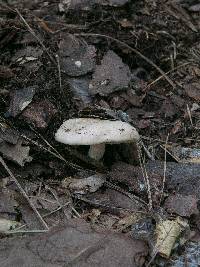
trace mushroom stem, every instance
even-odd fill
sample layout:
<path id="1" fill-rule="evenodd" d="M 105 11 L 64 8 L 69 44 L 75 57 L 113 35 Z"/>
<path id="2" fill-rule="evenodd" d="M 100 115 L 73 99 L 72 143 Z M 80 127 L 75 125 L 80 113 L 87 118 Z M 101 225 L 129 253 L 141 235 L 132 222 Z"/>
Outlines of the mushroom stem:
<path id="1" fill-rule="evenodd" d="M 105 150 L 105 144 L 98 144 L 94 145 L 91 145 L 89 150 L 88 155 L 89 157 L 95 160 L 99 160 L 103 157 Z"/>

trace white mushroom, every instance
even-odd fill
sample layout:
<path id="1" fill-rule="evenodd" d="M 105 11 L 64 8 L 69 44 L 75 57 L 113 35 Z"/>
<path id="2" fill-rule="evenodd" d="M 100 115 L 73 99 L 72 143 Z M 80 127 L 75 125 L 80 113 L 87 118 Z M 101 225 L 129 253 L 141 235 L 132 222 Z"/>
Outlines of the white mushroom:
<path id="1" fill-rule="evenodd" d="M 90 147 L 89 152 L 89 156 L 95 160 L 99 160 L 103 157 L 105 150 L 105 144 L 132 143 L 130 142 L 136 143 L 139 139 L 139 135 L 136 129 L 128 123 L 120 121 L 103 120 L 96 118 L 78 118 L 74 119 L 70 119 L 66 121 L 62 124 L 58 130 L 55 135 L 55 139 L 59 142 L 70 145 L 89 145 Z"/>

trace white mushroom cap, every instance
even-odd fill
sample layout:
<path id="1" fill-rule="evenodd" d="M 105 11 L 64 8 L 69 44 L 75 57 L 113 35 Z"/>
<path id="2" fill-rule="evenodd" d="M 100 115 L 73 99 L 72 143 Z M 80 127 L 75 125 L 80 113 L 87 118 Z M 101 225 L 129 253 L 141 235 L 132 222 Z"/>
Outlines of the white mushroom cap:
<path id="1" fill-rule="evenodd" d="M 70 145 L 92 145 L 110 143 L 110 144 L 115 143 L 122 143 L 135 142 L 139 139 L 139 135 L 136 129 L 128 123 L 120 121 L 103 120 L 96 118 L 77 118 L 75 119 L 70 119 L 64 122 L 58 130 L 55 135 L 55 139 L 59 142 Z"/>

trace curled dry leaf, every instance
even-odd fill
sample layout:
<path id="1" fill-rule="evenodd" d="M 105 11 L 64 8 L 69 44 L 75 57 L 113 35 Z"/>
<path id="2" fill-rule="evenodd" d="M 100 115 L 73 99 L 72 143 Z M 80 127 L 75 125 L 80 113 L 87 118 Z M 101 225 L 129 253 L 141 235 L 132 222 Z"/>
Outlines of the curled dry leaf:
<path id="1" fill-rule="evenodd" d="M 14 230 L 18 225 L 19 227 L 20 223 L 15 221 L 10 220 L 2 218 L 0 218 L 0 233 L 7 233 L 12 230 Z"/>
<path id="2" fill-rule="evenodd" d="M 169 258 L 175 243 L 182 231 L 188 227 L 188 223 L 184 220 L 177 216 L 176 220 L 161 220 L 156 226 L 156 232 L 155 230 L 156 236 L 156 243 L 155 247 L 153 251 L 153 255 L 157 253 L 166 258 Z"/>

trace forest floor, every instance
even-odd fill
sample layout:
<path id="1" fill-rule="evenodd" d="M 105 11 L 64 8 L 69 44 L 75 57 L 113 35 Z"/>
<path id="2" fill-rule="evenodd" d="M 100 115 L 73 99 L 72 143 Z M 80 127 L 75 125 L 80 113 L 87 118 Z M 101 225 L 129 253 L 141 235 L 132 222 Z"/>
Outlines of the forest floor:
<path id="1" fill-rule="evenodd" d="M 58 0 L 52 1 L 32 0 L 9 0 L 0 2 L 0 161 L 1 165 L 0 202 L 0 266 L 114 266 L 178 266 L 200 266 L 200 150 L 199 146 L 200 114 L 200 7 L 199 1 L 177 0 L 160 1 L 156 0 Z M 55 140 L 55 134 L 63 122 L 73 118 L 92 119 L 99 122 L 109 121 L 111 126 L 116 120 L 137 128 L 140 138 L 136 146 L 132 144 L 107 144 L 104 156 L 101 160 L 91 159 L 88 155 L 89 145 L 66 145 Z"/>

